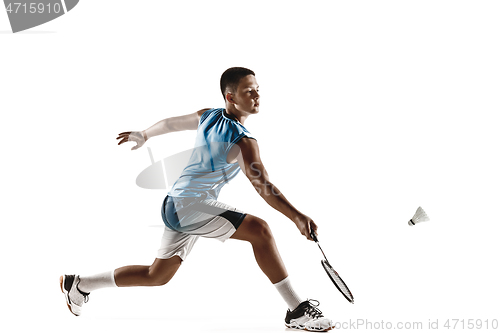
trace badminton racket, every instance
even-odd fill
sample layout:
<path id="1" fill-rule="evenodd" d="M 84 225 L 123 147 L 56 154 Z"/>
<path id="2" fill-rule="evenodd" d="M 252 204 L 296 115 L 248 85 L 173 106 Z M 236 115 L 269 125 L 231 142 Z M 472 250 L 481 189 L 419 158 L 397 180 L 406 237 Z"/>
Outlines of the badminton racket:
<path id="1" fill-rule="evenodd" d="M 350 303 L 354 303 L 354 299 L 352 294 L 349 289 L 345 283 L 339 275 L 332 267 L 328 261 L 320 245 L 319 244 L 318 239 L 313 229 L 311 232 L 311 237 L 316 243 L 320 249 L 325 259 L 325 260 L 320 261 L 327 274 L 330 278 L 336 287 L 344 296 Z"/>

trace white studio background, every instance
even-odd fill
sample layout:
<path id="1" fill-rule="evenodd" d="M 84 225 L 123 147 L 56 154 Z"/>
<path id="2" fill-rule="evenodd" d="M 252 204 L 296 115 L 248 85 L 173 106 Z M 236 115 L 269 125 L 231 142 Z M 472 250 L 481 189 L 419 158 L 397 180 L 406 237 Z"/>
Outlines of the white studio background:
<path id="1" fill-rule="evenodd" d="M 264 162 L 272 180 L 292 203 L 318 223 L 320 244 L 355 296 L 354 306 L 345 301 L 322 271 L 318 246 L 304 239 L 291 222 L 264 204 L 242 174 L 223 190 L 220 200 L 268 220 L 294 285 L 301 296 L 320 300 L 323 313 L 340 323 L 362 319 L 374 322 L 422 322 L 425 330 L 429 320 L 464 319 L 499 320 L 498 258 L 499 150 L 500 4 L 495 1 L 190 1 L 83 1 L 59 19 L 18 34 L 11 34 L 6 13 L 0 13 L 0 104 L 2 131 L 2 240 L 1 244 L 3 300 L 2 325 L 25 332 L 42 328 L 54 332 L 116 329 L 127 333 L 138 330 L 233 331 L 284 331 L 285 304 L 256 265 L 249 244 L 230 241 L 223 243 L 201 239 L 174 279 L 164 287 L 102 290 L 93 292 L 81 318 L 74 318 L 67 310 L 57 282 L 61 274 L 92 274 L 130 264 L 151 264 L 162 236 L 160 206 L 167 191 L 142 189 L 135 185 L 135 177 L 150 164 L 148 146 L 157 160 L 190 148 L 196 133 L 187 131 L 153 139 L 138 151 L 131 151 L 132 144 L 117 146 L 116 135 L 122 131 L 142 130 L 162 119 L 224 104 L 218 87 L 220 74 L 228 67 L 243 66 L 255 70 L 261 89 L 261 114 L 249 118 L 245 125 L 258 139 Z M 432 221 L 411 228 L 406 224 L 419 205 L 426 210 Z"/>

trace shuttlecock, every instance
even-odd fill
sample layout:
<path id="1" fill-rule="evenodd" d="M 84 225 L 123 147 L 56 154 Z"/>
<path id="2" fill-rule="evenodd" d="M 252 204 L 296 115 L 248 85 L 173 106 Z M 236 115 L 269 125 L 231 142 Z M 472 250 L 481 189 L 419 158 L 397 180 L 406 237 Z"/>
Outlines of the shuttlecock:
<path id="1" fill-rule="evenodd" d="M 413 226 L 418 223 L 425 222 L 430 220 L 426 213 L 425 212 L 421 207 L 418 207 L 418 208 L 412 219 L 409 220 L 408 224 L 411 226 Z"/>

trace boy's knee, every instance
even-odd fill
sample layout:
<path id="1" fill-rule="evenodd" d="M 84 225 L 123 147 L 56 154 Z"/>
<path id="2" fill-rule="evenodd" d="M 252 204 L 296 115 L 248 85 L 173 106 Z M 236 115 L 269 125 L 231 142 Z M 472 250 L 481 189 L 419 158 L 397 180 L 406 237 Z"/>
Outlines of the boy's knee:
<path id="1" fill-rule="evenodd" d="M 154 286 L 162 286 L 166 284 L 170 281 L 170 278 L 166 279 L 164 278 L 157 278 L 153 280 L 154 282 Z"/>
<path id="2" fill-rule="evenodd" d="M 154 264 L 149 267 L 148 276 L 149 284 L 152 286 L 161 286 L 167 284 L 171 279 L 174 275 L 177 270 L 180 266 L 183 261 L 179 258 L 171 258 L 169 266 L 167 268 L 163 267 L 159 267 Z"/>
<path id="3" fill-rule="evenodd" d="M 154 275 L 150 274 L 149 277 L 151 287 L 152 286 L 161 286 L 166 284 L 171 280 L 172 276 L 166 275 L 168 276 Z"/>
<path id="4" fill-rule="evenodd" d="M 253 218 L 251 224 L 251 228 L 252 232 L 254 235 L 255 242 L 272 240 L 272 233 L 270 228 L 266 221 L 263 220 L 259 218 Z"/>

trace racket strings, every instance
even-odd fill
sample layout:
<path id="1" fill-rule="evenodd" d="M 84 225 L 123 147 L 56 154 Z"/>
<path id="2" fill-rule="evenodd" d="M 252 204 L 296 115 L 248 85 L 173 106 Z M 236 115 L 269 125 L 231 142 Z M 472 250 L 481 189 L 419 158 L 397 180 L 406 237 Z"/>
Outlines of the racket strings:
<path id="1" fill-rule="evenodd" d="M 324 264 L 324 266 L 328 274 L 332 279 L 340 290 L 344 295 L 352 300 L 354 298 L 353 297 L 350 291 L 346 285 L 335 270 L 330 266 L 328 264 Z"/>
<path id="2" fill-rule="evenodd" d="M 325 259 L 321 261 L 322 264 L 327 274 L 337 288 L 344 296 L 348 301 L 352 303 L 354 302 L 354 298 L 352 294 L 349 290 L 347 286 L 343 281 L 335 270 L 331 266 L 328 261 L 324 252 L 319 243 L 315 234 L 314 229 L 311 233 L 311 236 L 318 246 L 322 253 Z"/>

